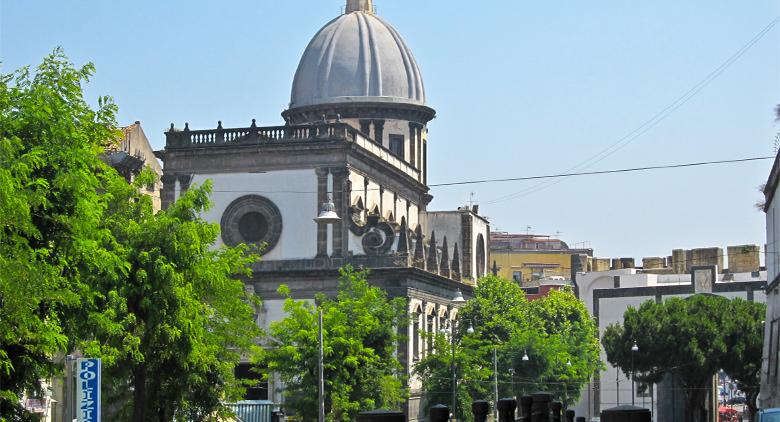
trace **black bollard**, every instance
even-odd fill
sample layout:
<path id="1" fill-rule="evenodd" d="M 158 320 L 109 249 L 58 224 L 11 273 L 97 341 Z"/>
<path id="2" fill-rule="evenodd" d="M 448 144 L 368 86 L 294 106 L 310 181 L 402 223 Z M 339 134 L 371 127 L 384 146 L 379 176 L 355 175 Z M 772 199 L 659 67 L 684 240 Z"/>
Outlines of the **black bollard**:
<path id="1" fill-rule="evenodd" d="M 531 412 L 531 422 L 550 422 L 550 410 L 549 406 L 552 399 L 552 394 L 540 392 L 533 394 L 533 400 Z"/>
<path id="2" fill-rule="evenodd" d="M 576 420 L 576 422 L 586 422 L 586 418 L 584 417 L 577 417 Z"/>
<path id="3" fill-rule="evenodd" d="M 531 396 L 522 396 L 520 399 L 520 405 L 519 414 L 520 412 L 519 422 L 531 422 L 531 413 L 532 409 L 533 397 Z"/>
<path id="4" fill-rule="evenodd" d="M 429 413 L 429 418 L 431 422 L 447 422 L 449 419 L 449 414 L 450 412 L 448 407 L 444 405 L 435 405 L 430 408 Z"/>
<path id="5" fill-rule="evenodd" d="M 497 407 L 499 415 L 499 422 L 513 422 L 515 410 L 517 406 L 516 400 L 511 398 L 503 398 L 498 401 Z"/>
<path id="6" fill-rule="evenodd" d="M 558 402 L 554 402 L 550 404 L 550 408 L 552 413 L 551 418 L 551 422 L 562 422 L 562 410 L 563 408 L 562 403 Z"/>
<path id="7" fill-rule="evenodd" d="M 406 421 L 406 417 L 402 412 L 380 409 L 378 410 L 370 411 L 358 413 L 356 420 L 356 422 L 402 422 Z"/>
<path id="8" fill-rule="evenodd" d="M 477 400 L 472 403 L 472 412 L 474 416 L 474 422 L 486 422 L 487 420 L 488 414 L 490 410 L 490 406 L 488 402 L 483 400 Z"/>
<path id="9" fill-rule="evenodd" d="M 575 422 L 575 412 L 572 410 L 566 410 L 565 415 L 565 421 L 568 422 Z"/>

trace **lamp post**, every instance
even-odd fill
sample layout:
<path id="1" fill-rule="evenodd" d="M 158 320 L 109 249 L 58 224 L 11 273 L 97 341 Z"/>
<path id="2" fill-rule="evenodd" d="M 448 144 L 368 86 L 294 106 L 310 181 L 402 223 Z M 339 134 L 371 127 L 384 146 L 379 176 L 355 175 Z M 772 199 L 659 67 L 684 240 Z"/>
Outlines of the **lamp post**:
<path id="1" fill-rule="evenodd" d="M 634 366 L 634 353 L 640 350 L 636 342 L 635 341 L 631 349 L 631 362 L 632 366 L 631 373 L 632 395 L 632 406 L 635 405 L 635 380 L 634 371 L 635 373 Z"/>
<path id="2" fill-rule="evenodd" d="M 455 319 L 450 319 L 450 338 L 452 355 L 451 353 L 452 396 L 451 400 L 452 410 L 453 420 L 456 413 L 457 397 L 457 387 L 456 364 L 455 360 L 456 358 L 455 325 Z M 455 294 L 454 298 L 451 301 L 453 305 L 460 305 L 466 302 L 460 290 L 458 289 Z M 446 332 L 442 329 L 442 333 Z"/>
<path id="3" fill-rule="evenodd" d="M 325 393 L 324 386 L 324 355 L 323 332 L 323 315 L 321 307 L 318 311 L 318 338 L 319 342 L 318 361 L 318 422 L 325 422 L 325 414 L 324 397 Z M 328 195 L 327 201 L 322 204 L 320 214 L 313 220 L 318 224 L 329 225 L 337 223 L 342 220 L 335 211 L 336 209 L 331 196 Z"/>

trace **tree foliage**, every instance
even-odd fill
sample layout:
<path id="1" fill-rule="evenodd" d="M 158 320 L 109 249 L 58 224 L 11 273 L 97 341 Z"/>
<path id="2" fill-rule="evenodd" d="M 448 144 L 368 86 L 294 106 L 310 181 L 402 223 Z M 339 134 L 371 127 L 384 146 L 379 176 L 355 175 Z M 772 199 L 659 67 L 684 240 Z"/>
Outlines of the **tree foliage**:
<path id="1" fill-rule="evenodd" d="M 22 415 L 18 405 L 21 393 L 40 394 L 40 380 L 49 378 L 56 370 L 52 359 L 65 350 L 73 327 L 69 317 L 82 303 L 82 293 L 91 290 L 83 275 L 115 271 L 121 264 L 117 258 L 102 246 L 111 235 L 106 229 L 99 229 L 107 198 L 99 193 L 113 173 L 98 157 L 108 141 L 116 138 L 114 119 L 116 108 L 108 98 L 100 98 L 98 109 L 92 110 L 82 98 L 81 83 L 87 81 L 94 69 L 90 64 L 76 70 L 66 59 L 61 50 L 55 50 L 36 70 L 33 77 L 27 67 L 0 77 L 0 304 L 0 415 Z"/>
<path id="2" fill-rule="evenodd" d="M 208 204 L 209 185 L 190 190 L 168 210 L 154 215 L 150 202 L 100 159 L 107 146 L 121 138 L 115 119 L 117 108 L 109 97 L 101 97 L 94 111 L 83 98 L 82 88 L 94 71 L 92 64 L 76 69 L 58 48 L 31 74 L 28 68 L 0 77 L 0 419 L 23 420 L 30 418 L 19 406 L 21 394 L 41 395 L 41 382 L 59 373 L 65 353 L 77 352 L 104 360 L 105 381 L 118 392 L 133 387 L 134 401 L 135 421 L 165 420 L 189 417 L 200 420 L 218 413 L 221 401 L 235 396 L 237 384 L 233 377 L 233 367 L 243 354 L 250 354 L 257 329 L 253 321 L 253 309 L 238 276 L 248 274 L 247 264 L 254 259 L 244 248 L 212 249 L 219 229 L 197 217 Z M 138 178 L 138 183 L 150 182 L 151 173 Z"/>
<path id="3" fill-rule="evenodd" d="M 256 299 L 253 294 L 245 291 L 243 281 L 237 276 L 250 276 L 249 264 L 257 258 L 247 252 L 246 247 L 214 248 L 219 231 L 218 226 L 199 218 L 209 205 L 210 182 L 191 188 L 166 210 L 154 214 L 150 198 L 140 194 L 139 188 L 149 183 L 149 173 L 137 179 L 135 187 L 119 182 L 110 187 L 111 203 L 104 224 L 112 229 L 117 253 L 127 265 L 116 277 L 102 277 L 93 284 L 97 309 L 107 309 L 99 319 L 91 318 L 79 344 L 86 354 L 103 356 L 107 363 L 106 379 L 124 380 L 115 386 L 120 393 L 132 385 L 132 411 L 123 415 L 135 421 L 203 420 L 224 411 L 220 402 L 237 398 L 241 387 L 233 375 L 234 367 L 244 358 L 254 354 L 259 331 L 254 319 Z"/>
<path id="4" fill-rule="evenodd" d="M 516 283 L 494 276 L 489 276 L 480 280 L 475 289 L 475 297 L 467 302 L 460 310 L 453 343 L 438 334 L 434 351 L 419 362 L 415 370 L 420 377 L 430 405 L 438 403 L 450 404 L 452 391 L 452 372 L 454 363 L 458 386 L 456 414 L 459 420 L 471 420 L 470 402 L 479 399 L 493 400 L 495 384 L 493 359 L 495 354 L 498 378 L 498 392 L 500 397 L 521 395 L 542 389 L 554 393 L 557 399 L 569 404 L 576 402 L 581 388 L 600 367 L 597 327 L 584 306 L 570 291 L 552 291 L 547 297 L 531 302 L 527 301 L 524 293 Z"/>
<path id="5" fill-rule="evenodd" d="M 280 293 L 288 296 L 283 305 L 287 318 L 271 323 L 269 345 L 261 360 L 268 371 L 278 373 L 285 384 L 286 406 L 304 420 L 316 420 L 318 412 L 318 360 L 319 347 L 318 309 L 323 313 L 325 408 L 328 421 L 351 421 L 361 411 L 383 408 L 399 409 L 406 396 L 403 369 L 396 357 L 398 342 L 398 327 L 406 327 L 408 323 L 405 301 L 401 298 L 390 300 L 381 289 L 368 285 L 366 271 L 356 271 L 348 266 L 342 269 L 337 296 L 332 298 L 318 295 L 316 299 L 318 306 L 307 301 L 293 300 L 285 286 L 280 287 Z"/>
<path id="6" fill-rule="evenodd" d="M 760 323 L 765 311 L 765 305 L 738 299 L 730 300 L 724 297 L 709 295 L 696 295 L 685 299 L 672 298 L 660 303 L 652 301 L 645 302 L 638 308 L 630 308 L 625 312 L 623 324 L 612 324 L 606 330 L 602 340 L 609 362 L 629 374 L 632 366 L 631 349 L 635 341 L 639 348 L 639 352 L 634 352 L 633 361 L 636 379 L 651 382 L 660 382 L 666 374 L 674 374 L 684 389 L 686 400 L 686 420 L 697 422 L 704 420 L 707 389 L 714 375 L 721 369 L 738 381 L 748 394 L 756 393 L 751 400 L 754 407 L 758 389 L 762 346 L 762 328 Z"/>

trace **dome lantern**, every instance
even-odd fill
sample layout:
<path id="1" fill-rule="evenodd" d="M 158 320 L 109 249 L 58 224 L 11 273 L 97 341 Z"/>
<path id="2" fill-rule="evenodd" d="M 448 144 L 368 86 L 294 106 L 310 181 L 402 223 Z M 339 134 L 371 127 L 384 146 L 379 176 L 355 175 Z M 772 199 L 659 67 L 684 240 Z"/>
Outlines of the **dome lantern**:
<path id="1" fill-rule="evenodd" d="M 347 0 L 347 4 L 346 6 L 345 13 L 350 13 L 359 11 L 361 12 L 365 12 L 373 14 L 374 12 L 374 8 L 371 0 Z"/>

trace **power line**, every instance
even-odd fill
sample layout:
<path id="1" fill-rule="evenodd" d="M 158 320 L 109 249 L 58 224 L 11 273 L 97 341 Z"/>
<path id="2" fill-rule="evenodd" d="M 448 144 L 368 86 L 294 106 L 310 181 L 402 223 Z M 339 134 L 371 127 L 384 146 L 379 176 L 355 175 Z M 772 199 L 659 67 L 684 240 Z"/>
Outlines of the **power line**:
<path id="1" fill-rule="evenodd" d="M 711 161 L 668 165 L 652 166 L 610 170 L 570 173 L 565 173 L 549 175 L 534 176 L 510 178 L 477 180 L 434 184 L 428 185 L 431 187 L 440 187 L 464 185 L 518 181 L 546 179 L 553 179 L 593 175 L 624 173 L 666 169 L 671 169 L 723 164 L 739 163 L 763 160 L 772 160 L 776 157 L 766 156 L 768 157 L 756 157 L 739 159 Z"/>
<path id="2" fill-rule="evenodd" d="M 693 98 L 722 74 L 773 29 L 780 21 L 780 16 L 778 16 L 731 56 L 703 79 L 665 108 L 611 145 L 577 165 L 571 167 L 566 172 L 589 168 L 598 163 L 622 149 L 649 131 L 663 121 Z M 521 197 L 544 189 L 560 181 L 554 181 L 549 183 L 541 183 L 518 192 L 500 197 L 486 202 L 487 205 Z"/>
<path id="3" fill-rule="evenodd" d="M 768 156 L 764 157 L 755 157 L 736 159 L 699 162 L 629 168 L 586 172 L 553 174 L 508 178 L 493 179 L 471 180 L 427 185 L 432 188 L 492 183 L 548 179 L 555 179 L 597 175 L 625 173 L 663 170 L 672 169 L 728 164 L 733 164 L 765 160 L 774 160 L 775 157 Z M 264 193 L 268 194 L 272 193 L 281 194 L 316 194 L 316 191 L 276 190 L 277 191 L 255 190 L 250 189 L 244 190 L 219 190 L 216 189 L 212 192 L 235 193 Z M 352 193 L 360 193 L 364 189 L 354 189 Z M 367 191 L 377 191 L 381 188 L 372 188 Z"/>

